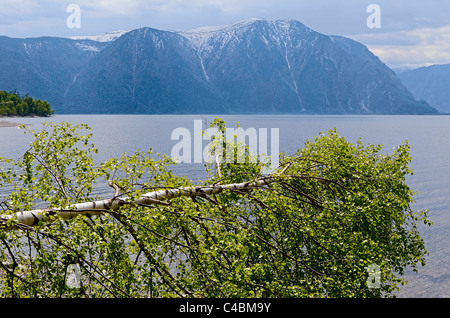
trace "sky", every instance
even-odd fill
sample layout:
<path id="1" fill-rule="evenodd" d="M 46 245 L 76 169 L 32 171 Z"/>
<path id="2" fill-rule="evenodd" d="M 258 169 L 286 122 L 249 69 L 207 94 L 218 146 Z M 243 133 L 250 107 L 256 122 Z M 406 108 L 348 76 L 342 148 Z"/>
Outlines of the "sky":
<path id="1" fill-rule="evenodd" d="M 364 44 L 387 65 L 393 68 L 405 67 L 409 68 L 450 63 L 450 0 L 444 0 L 121 0 L 0 0 L 0 35 L 19 38 L 49 36 L 66 37 L 88 35 L 98 35 L 115 30 L 129 30 L 145 27 L 167 30 L 184 31 L 200 27 L 228 25 L 244 19 L 258 17 L 270 20 L 285 19 L 295 19 L 316 31 L 324 34 L 346 36 Z"/>

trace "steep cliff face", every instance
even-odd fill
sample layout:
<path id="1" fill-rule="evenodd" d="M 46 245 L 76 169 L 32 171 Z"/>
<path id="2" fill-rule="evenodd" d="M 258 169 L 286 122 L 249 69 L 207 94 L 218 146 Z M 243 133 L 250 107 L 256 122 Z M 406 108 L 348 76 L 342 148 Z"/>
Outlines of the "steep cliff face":
<path id="1" fill-rule="evenodd" d="M 185 32 L 173 32 L 144 28 L 111 36 L 109 41 L 88 39 L 61 39 L 55 38 L 21 39 L 0 38 L 0 57 L 4 57 L 0 63 L 15 65 L 14 67 L 0 72 L 0 89 L 19 89 L 51 102 L 57 113 L 292 113 L 315 114 L 409 114 L 436 113 L 435 109 L 424 102 L 418 102 L 390 69 L 386 66 L 362 44 L 343 37 L 323 35 L 308 28 L 298 21 L 250 19 L 223 27 L 203 28 Z M 14 74 L 14 69 L 20 69 L 19 74 Z"/>

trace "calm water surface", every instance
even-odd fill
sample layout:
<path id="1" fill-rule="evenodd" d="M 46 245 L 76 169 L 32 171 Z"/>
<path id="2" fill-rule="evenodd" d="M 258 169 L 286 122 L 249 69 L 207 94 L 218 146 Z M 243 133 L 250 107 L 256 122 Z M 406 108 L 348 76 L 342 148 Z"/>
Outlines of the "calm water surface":
<path id="1" fill-rule="evenodd" d="M 231 129 L 237 121 L 243 129 L 251 128 L 279 128 L 280 135 L 280 151 L 291 154 L 303 146 L 306 139 L 310 139 L 322 132 L 336 127 L 339 133 L 355 143 L 359 138 L 365 143 L 383 144 L 386 152 L 391 152 L 393 148 L 408 140 L 411 146 L 412 164 L 415 174 L 408 179 L 408 184 L 419 193 L 416 197 L 417 202 L 414 206 L 415 210 L 428 209 L 430 217 L 435 226 L 420 228 L 430 254 L 425 267 L 419 269 L 418 275 L 409 271 L 406 275 L 409 284 L 400 288 L 399 297 L 450 297 L 450 218 L 448 214 L 450 206 L 450 116 L 258 116 L 229 115 L 221 116 Z M 125 152 L 130 154 L 138 150 L 147 150 L 151 147 L 156 152 L 170 155 L 172 147 L 178 142 L 171 140 L 171 134 L 174 129 L 181 127 L 194 131 L 194 120 L 204 120 L 211 122 L 215 116 L 178 116 L 128 115 L 124 116 L 114 115 L 58 115 L 51 118 L 11 118 L 13 122 L 29 124 L 32 129 L 39 130 L 42 122 L 47 121 L 58 122 L 67 121 L 73 124 L 85 123 L 92 127 L 93 141 L 99 150 L 98 162 L 114 157 L 119 157 Z M 30 137 L 15 127 L 0 128 L 0 156 L 19 159 L 28 148 Z M 203 176 L 203 167 L 200 163 L 175 167 L 175 173 L 194 179 Z"/>

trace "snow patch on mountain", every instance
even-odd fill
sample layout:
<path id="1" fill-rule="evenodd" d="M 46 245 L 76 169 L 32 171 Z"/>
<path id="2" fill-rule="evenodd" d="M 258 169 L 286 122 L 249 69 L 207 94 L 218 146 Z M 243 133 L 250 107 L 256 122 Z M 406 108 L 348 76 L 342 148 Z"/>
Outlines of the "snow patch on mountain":
<path id="1" fill-rule="evenodd" d="M 131 31 L 129 30 L 118 30 L 116 31 L 108 32 L 104 34 L 95 36 L 76 36 L 70 37 L 71 39 L 76 40 L 90 40 L 103 43 L 108 42 L 112 42 L 127 33 Z"/>
<path id="2" fill-rule="evenodd" d="M 250 18 L 252 19 L 243 20 L 230 25 L 223 26 L 203 27 L 194 29 L 184 32 L 180 32 L 179 34 L 189 39 L 196 48 L 200 50 L 204 50 L 208 51 L 209 44 L 208 44 L 211 39 L 220 36 L 221 43 L 221 47 L 223 47 L 228 43 L 233 40 L 239 38 L 240 33 L 250 27 L 254 27 L 255 22 L 268 20 L 261 18 Z"/>
<path id="3" fill-rule="evenodd" d="M 98 47 L 84 43 L 76 43 L 76 46 L 82 50 L 84 51 L 99 52 L 100 52 L 100 49 Z"/>
<path id="4" fill-rule="evenodd" d="M 290 35 L 293 27 L 300 27 L 309 33 L 314 31 L 305 26 L 299 22 L 294 20 L 269 20 L 262 18 L 252 18 L 244 20 L 232 24 L 223 26 L 203 27 L 194 29 L 184 32 L 179 32 L 180 35 L 190 40 L 193 46 L 200 52 L 209 52 L 213 46 L 217 47 L 218 42 L 221 49 L 233 41 L 240 42 L 245 38 L 245 32 L 254 32 L 257 28 L 261 28 L 263 41 L 268 46 L 272 43 L 276 43 L 276 45 L 281 45 L 283 40 L 291 42 Z M 273 32 L 265 33 L 262 28 L 267 28 Z M 300 41 L 296 43 L 296 47 L 302 46 Z M 265 24 L 260 24 L 257 22 L 262 22 Z M 210 42 L 216 42 L 213 44 Z"/>

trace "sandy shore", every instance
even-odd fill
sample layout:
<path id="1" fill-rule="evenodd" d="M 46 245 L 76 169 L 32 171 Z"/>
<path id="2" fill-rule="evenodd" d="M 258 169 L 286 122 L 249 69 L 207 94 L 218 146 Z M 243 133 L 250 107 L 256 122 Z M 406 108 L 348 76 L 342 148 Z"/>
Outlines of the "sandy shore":
<path id="1" fill-rule="evenodd" d="M 22 124 L 7 121 L 1 120 L 0 121 L 0 128 L 3 127 L 17 127 Z"/>

